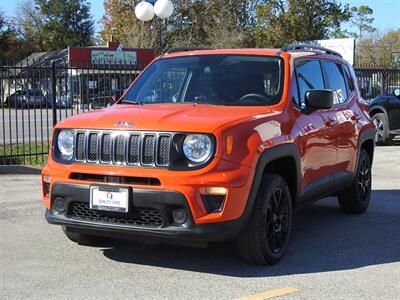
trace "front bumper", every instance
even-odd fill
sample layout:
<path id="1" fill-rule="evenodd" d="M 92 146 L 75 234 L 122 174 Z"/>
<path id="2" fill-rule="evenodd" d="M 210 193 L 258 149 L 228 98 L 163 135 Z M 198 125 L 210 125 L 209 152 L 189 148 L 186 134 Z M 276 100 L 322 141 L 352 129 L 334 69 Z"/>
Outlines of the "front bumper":
<path id="1" fill-rule="evenodd" d="M 90 196 L 90 186 L 86 184 L 54 183 L 51 189 L 51 208 L 46 210 L 46 220 L 52 224 L 67 226 L 73 230 L 88 234 L 144 240 L 155 240 L 160 242 L 193 244 L 205 242 L 228 240 L 234 238 L 239 234 L 242 227 L 242 218 L 233 221 L 205 224 L 195 224 L 192 214 L 185 196 L 181 193 L 173 191 L 130 188 L 130 204 L 133 209 L 128 222 L 126 220 L 128 216 L 123 213 L 95 212 L 88 209 Z M 172 217 L 172 211 L 177 208 L 185 209 L 188 215 L 187 221 L 182 225 L 174 224 Z M 54 202 L 56 198 L 64 198 L 65 212 L 56 212 Z M 141 221 L 135 221 L 135 217 L 140 219 L 141 211 L 152 211 Z M 74 208 L 78 202 L 80 209 L 77 214 Z M 153 217 L 157 218 L 155 222 L 148 221 Z"/>

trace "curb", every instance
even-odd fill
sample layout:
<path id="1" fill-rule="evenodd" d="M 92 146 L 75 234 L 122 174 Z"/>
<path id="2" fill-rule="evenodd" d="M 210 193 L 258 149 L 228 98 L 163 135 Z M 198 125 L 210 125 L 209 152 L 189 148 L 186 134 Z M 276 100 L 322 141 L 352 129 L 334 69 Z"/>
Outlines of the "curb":
<path id="1" fill-rule="evenodd" d="M 27 174 L 36 175 L 41 174 L 41 168 L 37 167 L 25 166 L 14 165 L 11 165 L 7 166 L 0 166 L 0 174 Z"/>

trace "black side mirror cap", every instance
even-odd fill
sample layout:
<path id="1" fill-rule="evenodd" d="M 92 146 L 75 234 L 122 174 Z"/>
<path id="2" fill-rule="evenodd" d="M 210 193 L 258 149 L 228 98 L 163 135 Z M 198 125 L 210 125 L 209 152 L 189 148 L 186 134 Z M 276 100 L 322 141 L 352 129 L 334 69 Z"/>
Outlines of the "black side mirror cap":
<path id="1" fill-rule="evenodd" d="M 331 90 L 326 89 L 322 90 L 318 90 L 316 89 L 314 90 L 310 90 L 306 92 L 305 97 L 305 111 L 313 111 L 321 109 L 329 109 L 333 107 L 334 97 L 334 92 Z"/>

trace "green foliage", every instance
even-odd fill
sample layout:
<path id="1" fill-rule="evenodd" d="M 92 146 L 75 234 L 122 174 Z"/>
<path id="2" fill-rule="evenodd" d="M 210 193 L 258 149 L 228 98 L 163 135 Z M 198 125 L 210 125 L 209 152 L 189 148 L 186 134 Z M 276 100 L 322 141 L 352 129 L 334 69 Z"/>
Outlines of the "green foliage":
<path id="1" fill-rule="evenodd" d="M 12 48 L 12 43 L 15 41 L 16 35 L 15 31 L 6 21 L 4 13 L 0 9 L 0 61 L 4 61 L 8 59 L 8 57 Z"/>
<path id="2" fill-rule="evenodd" d="M 43 33 L 44 43 L 43 48 L 48 51 L 62 49 L 68 46 L 79 45 L 89 45 L 93 44 L 94 23 L 90 15 L 90 4 L 82 0 L 35 0 L 37 13 L 41 15 L 42 24 L 40 24 L 40 29 Z"/>
<path id="3" fill-rule="evenodd" d="M 349 8 L 338 3 L 334 0 L 271 0 L 257 7 L 258 26 L 255 30 L 255 36 L 256 46 L 261 47 L 279 47 L 284 44 L 308 40 L 315 40 L 327 38 L 333 33 L 340 36 L 340 23 L 346 21 L 350 18 Z"/>
<path id="4" fill-rule="evenodd" d="M 129 47 L 150 47 L 160 50 L 159 44 L 160 25 L 163 33 L 164 43 L 163 50 L 173 47 L 184 46 L 193 47 L 197 46 L 210 47 L 240 47 L 252 44 L 252 31 L 256 23 L 255 8 L 259 0 L 174 0 L 175 10 L 173 16 L 162 22 L 157 18 L 149 22 L 142 22 L 137 20 L 133 12 L 136 4 L 141 1 L 121 0 L 105 0 L 104 4 L 106 12 L 103 19 L 104 29 L 100 34 L 104 43 L 112 38 Z"/>
<path id="5" fill-rule="evenodd" d="M 358 32 L 356 33 L 352 33 L 352 36 L 361 40 L 364 36 L 365 32 L 370 33 L 374 32 L 376 29 L 372 26 L 374 19 L 372 16 L 373 15 L 373 11 L 370 7 L 363 5 L 359 6 L 361 7 L 352 7 L 351 9 L 352 15 L 351 24 L 357 28 Z"/>

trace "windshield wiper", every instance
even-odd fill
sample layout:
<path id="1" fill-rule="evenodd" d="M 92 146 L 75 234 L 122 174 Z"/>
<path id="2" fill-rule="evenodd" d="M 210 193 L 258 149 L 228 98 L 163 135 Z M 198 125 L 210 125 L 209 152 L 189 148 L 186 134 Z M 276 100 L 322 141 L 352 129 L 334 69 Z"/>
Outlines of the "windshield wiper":
<path id="1" fill-rule="evenodd" d="M 145 104 L 141 101 L 132 101 L 123 99 L 119 102 L 122 104 L 129 104 L 138 105 L 142 105 Z"/>

